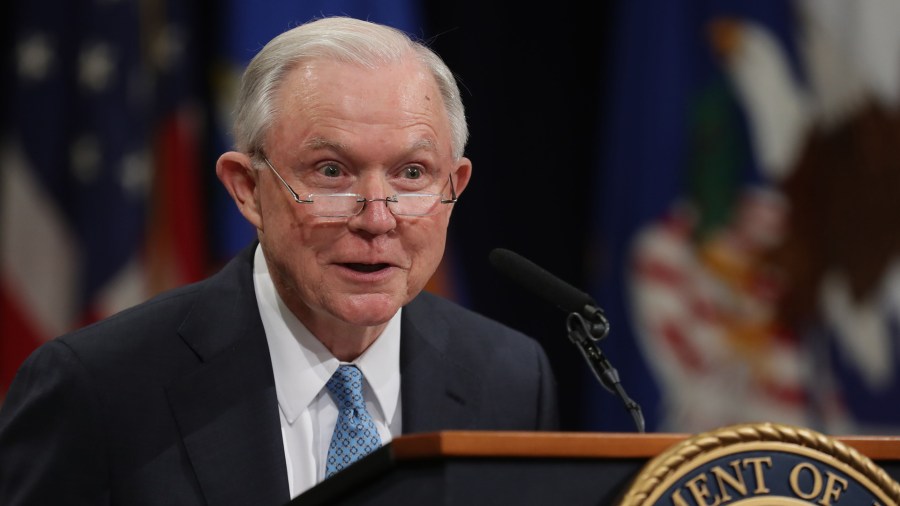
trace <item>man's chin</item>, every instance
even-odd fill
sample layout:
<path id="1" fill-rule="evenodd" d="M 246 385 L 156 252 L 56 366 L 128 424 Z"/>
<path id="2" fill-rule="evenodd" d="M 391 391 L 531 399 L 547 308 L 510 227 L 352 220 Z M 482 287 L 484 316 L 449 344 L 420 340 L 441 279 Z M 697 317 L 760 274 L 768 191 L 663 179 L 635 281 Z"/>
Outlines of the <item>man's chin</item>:
<path id="1" fill-rule="evenodd" d="M 384 294 L 365 294 L 348 296 L 346 300 L 336 312 L 338 317 L 349 324 L 368 327 L 382 325 L 388 322 L 397 312 L 404 302 L 395 296 Z"/>

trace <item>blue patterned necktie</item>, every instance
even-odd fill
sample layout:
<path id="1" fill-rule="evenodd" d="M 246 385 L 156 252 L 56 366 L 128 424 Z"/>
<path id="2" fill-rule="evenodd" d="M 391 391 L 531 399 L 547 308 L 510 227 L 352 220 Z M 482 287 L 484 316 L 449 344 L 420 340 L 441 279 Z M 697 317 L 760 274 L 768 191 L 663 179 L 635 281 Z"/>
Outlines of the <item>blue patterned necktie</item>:
<path id="1" fill-rule="evenodd" d="M 366 409 L 362 391 L 363 375 L 355 365 L 341 365 L 327 383 L 326 387 L 338 408 L 338 418 L 328 451 L 326 466 L 326 478 L 345 468 L 381 446 L 381 440 L 371 416 Z"/>

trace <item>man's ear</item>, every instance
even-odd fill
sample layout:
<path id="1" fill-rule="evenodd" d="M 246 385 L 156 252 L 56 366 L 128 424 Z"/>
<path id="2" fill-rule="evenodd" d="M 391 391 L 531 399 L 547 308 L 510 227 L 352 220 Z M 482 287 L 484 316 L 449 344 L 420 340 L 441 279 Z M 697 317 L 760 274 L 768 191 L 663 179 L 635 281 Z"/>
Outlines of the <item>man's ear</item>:
<path id="1" fill-rule="evenodd" d="M 464 190 L 470 181 L 472 169 L 472 163 L 467 157 L 462 157 L 458 160 L 455 173 L 454 174 L 454 184 L 457 195 L 460 195 Z"/>
<path id="2" fill-rule="evenodd" d="M 259 206 L 257 187 L 257 170 L 253 167 L 251 158 L 242 153 L 232 151 L 221 154 L 216 165 L 216 173 L 244 217 L 258 229 L 262 229 L 262 217 Z"/>

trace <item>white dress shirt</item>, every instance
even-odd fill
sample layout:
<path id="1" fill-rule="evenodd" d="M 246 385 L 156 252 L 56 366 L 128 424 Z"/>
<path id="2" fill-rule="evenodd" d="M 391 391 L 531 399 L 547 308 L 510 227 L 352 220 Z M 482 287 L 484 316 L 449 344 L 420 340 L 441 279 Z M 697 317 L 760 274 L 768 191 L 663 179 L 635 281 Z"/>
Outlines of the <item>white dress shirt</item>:
<path id="1" fill-rule="evenodd" d="M 324 386 L 341 363 L 296 317 L 287 307 L 278 294 L 268 270 L 262 247 L 258 245 L 254 259 L 254 281 L 255 291 L 272 361 L 291 498 L 296 497 L 325 478 L 325 458 L 339 411 Z M 383 444 L 387 444 L 395 436 L 401 434 L 400 377 L 399 359 L 400 341 L 400 312 L 399 310 L 376 341 L 359 357 L 353 362 L 365 376 L 364 393 L 367 408 L 377 428 Z"/>

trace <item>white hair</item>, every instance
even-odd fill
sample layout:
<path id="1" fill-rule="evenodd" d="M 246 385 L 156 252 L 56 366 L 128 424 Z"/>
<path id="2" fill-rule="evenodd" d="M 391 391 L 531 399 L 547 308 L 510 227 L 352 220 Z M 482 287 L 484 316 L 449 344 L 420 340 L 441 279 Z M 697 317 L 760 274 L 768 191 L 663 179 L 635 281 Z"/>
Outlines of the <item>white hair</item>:
<path id="1" fill-rule="evenodd" d="M 282 81 L 289 72 L 302 62 L 319 59 L 327 59 L 374 68 L 382 64 L 398 62 L 411 53 L 430 71 L 439 88 L 450 124 L 453 157 L 461 158 L 469 135 L 461 95 L 453 73 L 436 53 L 422 43 L 411 38 L 405 33 L 394 28 L 348 17 L 326 17 L 298 26 L 275 37 L 253 58 L 244 72 L 236 105 L 233 132 L 236 149 L 246 153 L 253 153 L 262 147 L 262 142 L 277 113 L 274 103 L 276 94 Z"/>

